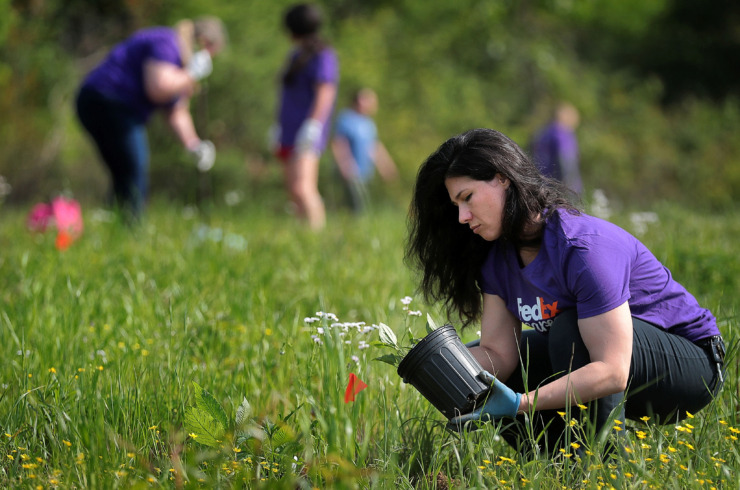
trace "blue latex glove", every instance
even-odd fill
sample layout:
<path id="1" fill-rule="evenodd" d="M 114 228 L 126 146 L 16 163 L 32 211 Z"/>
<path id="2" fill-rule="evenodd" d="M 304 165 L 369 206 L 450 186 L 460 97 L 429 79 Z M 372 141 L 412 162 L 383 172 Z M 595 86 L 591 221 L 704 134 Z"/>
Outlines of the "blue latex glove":
<path id="1" fill-rule="evenodd" d="M 491 420 L 497 420 L 504 417 L 515 418 L 519 407 L 522 394 L 515 392 L 498 380 L 490 373 L 485 370 L 478 374 L 479 379 L 492 386 L 491 390 L 484 405 L 470 413 L 451 418 L 447 424 L 447 428 L 456 431 L 463 430 L 468 422 L 474 421 L 487 422 Z"/>

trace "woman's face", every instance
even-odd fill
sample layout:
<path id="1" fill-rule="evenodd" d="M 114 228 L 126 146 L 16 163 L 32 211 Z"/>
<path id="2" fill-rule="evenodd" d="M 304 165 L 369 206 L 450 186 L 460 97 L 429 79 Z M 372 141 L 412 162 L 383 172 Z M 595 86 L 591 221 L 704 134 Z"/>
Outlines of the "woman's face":
<path id="1" fill-rule="evenodd" d="M 467 224 L 472 231 L 488 241 L 497 240 L 502 234 L 503 212 L 506 200 L 506 191 L 510 184 L 510 180 L 498 174 L 490 181 L 475 180 L 468 177 L 453 177 L 446 179 L 445 184 L 452 202 L 458 209 L 458 219 L 461 224 Z"/>

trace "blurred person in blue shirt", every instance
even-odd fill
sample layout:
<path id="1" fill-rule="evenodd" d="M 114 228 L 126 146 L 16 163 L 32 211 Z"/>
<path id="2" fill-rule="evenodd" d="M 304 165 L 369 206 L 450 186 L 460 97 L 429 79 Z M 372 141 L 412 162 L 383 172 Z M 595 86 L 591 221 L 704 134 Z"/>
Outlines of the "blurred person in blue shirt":
<path id="1" fill-rule="evenodd" d="M 352 210 L 356 213 L 361 213 L 367 208 L 369 201 L 368 185 L 374 176 L 376 168 L 383 181 L 393 181 L 399 176 L 395 163 L 385 147 L 378 137 L 376 124 L 373 119 L 378 107 L 378 96 L 372 89 L 362 88 L 353 94 L 351 107 L 341 111 L 336 120 L 335 133 L 331 145 L 333 155 L 346 188 Z"/>

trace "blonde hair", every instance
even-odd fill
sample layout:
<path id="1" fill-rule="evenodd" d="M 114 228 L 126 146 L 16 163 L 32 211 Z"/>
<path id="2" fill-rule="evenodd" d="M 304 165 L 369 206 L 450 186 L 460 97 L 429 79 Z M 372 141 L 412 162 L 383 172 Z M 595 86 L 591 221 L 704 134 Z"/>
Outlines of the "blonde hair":
<path id="1" fill-rule="evenodd" d="M 214 47 L 214 51 L 219 51 L 225 47 L 228 41 L 228 34 L 225 26 L 219 17 L 212 16 L 203 16 L 193 20 L 189 19 L 184 19 L 176 23 L 174 27 L 180 41 L 181 55 L 184 64 L 188 63 L 197 46 L 207 43 Z"/>
<path id="2" fill-rule="evenodd" d="M 194 20 L 194 37 L 197 42 L 202 43 L 208 43 L 212 45 L 217 52 L 222 49 L 228 44 L 228 33 L 226 28 L 220 18 L 213 16 L 203 16 Z"/>

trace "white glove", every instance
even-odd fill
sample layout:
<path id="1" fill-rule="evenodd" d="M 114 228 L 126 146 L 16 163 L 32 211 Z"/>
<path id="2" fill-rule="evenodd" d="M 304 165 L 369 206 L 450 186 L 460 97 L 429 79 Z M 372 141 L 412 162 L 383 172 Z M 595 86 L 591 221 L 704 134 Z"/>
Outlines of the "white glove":
<path id="1" fill-rule="evenodd" d="M 211 56 L 207 50 L 203 49 L 193 54 L 187 68 L 188 74 L 196 81 L 201 80 L 211 74 L 213 66 Z"/>
<path id="2" fill-rule="evenodd" d="M 210 140 L 202 140 L 190 151 L 196 163 L 197 169 L 202 172 L 207 172 L 214 166 L 216 155 L 215 145 Z"/>
<path id="3" fill-rule="evenodd" d="M 323 128 L 323 124 L 319 121 L 315 119 L 306 119 L 300 127 L 296 137 L 295 147 L 298 152 L 311 151 L 315 151 L 322 135 Z"/>

